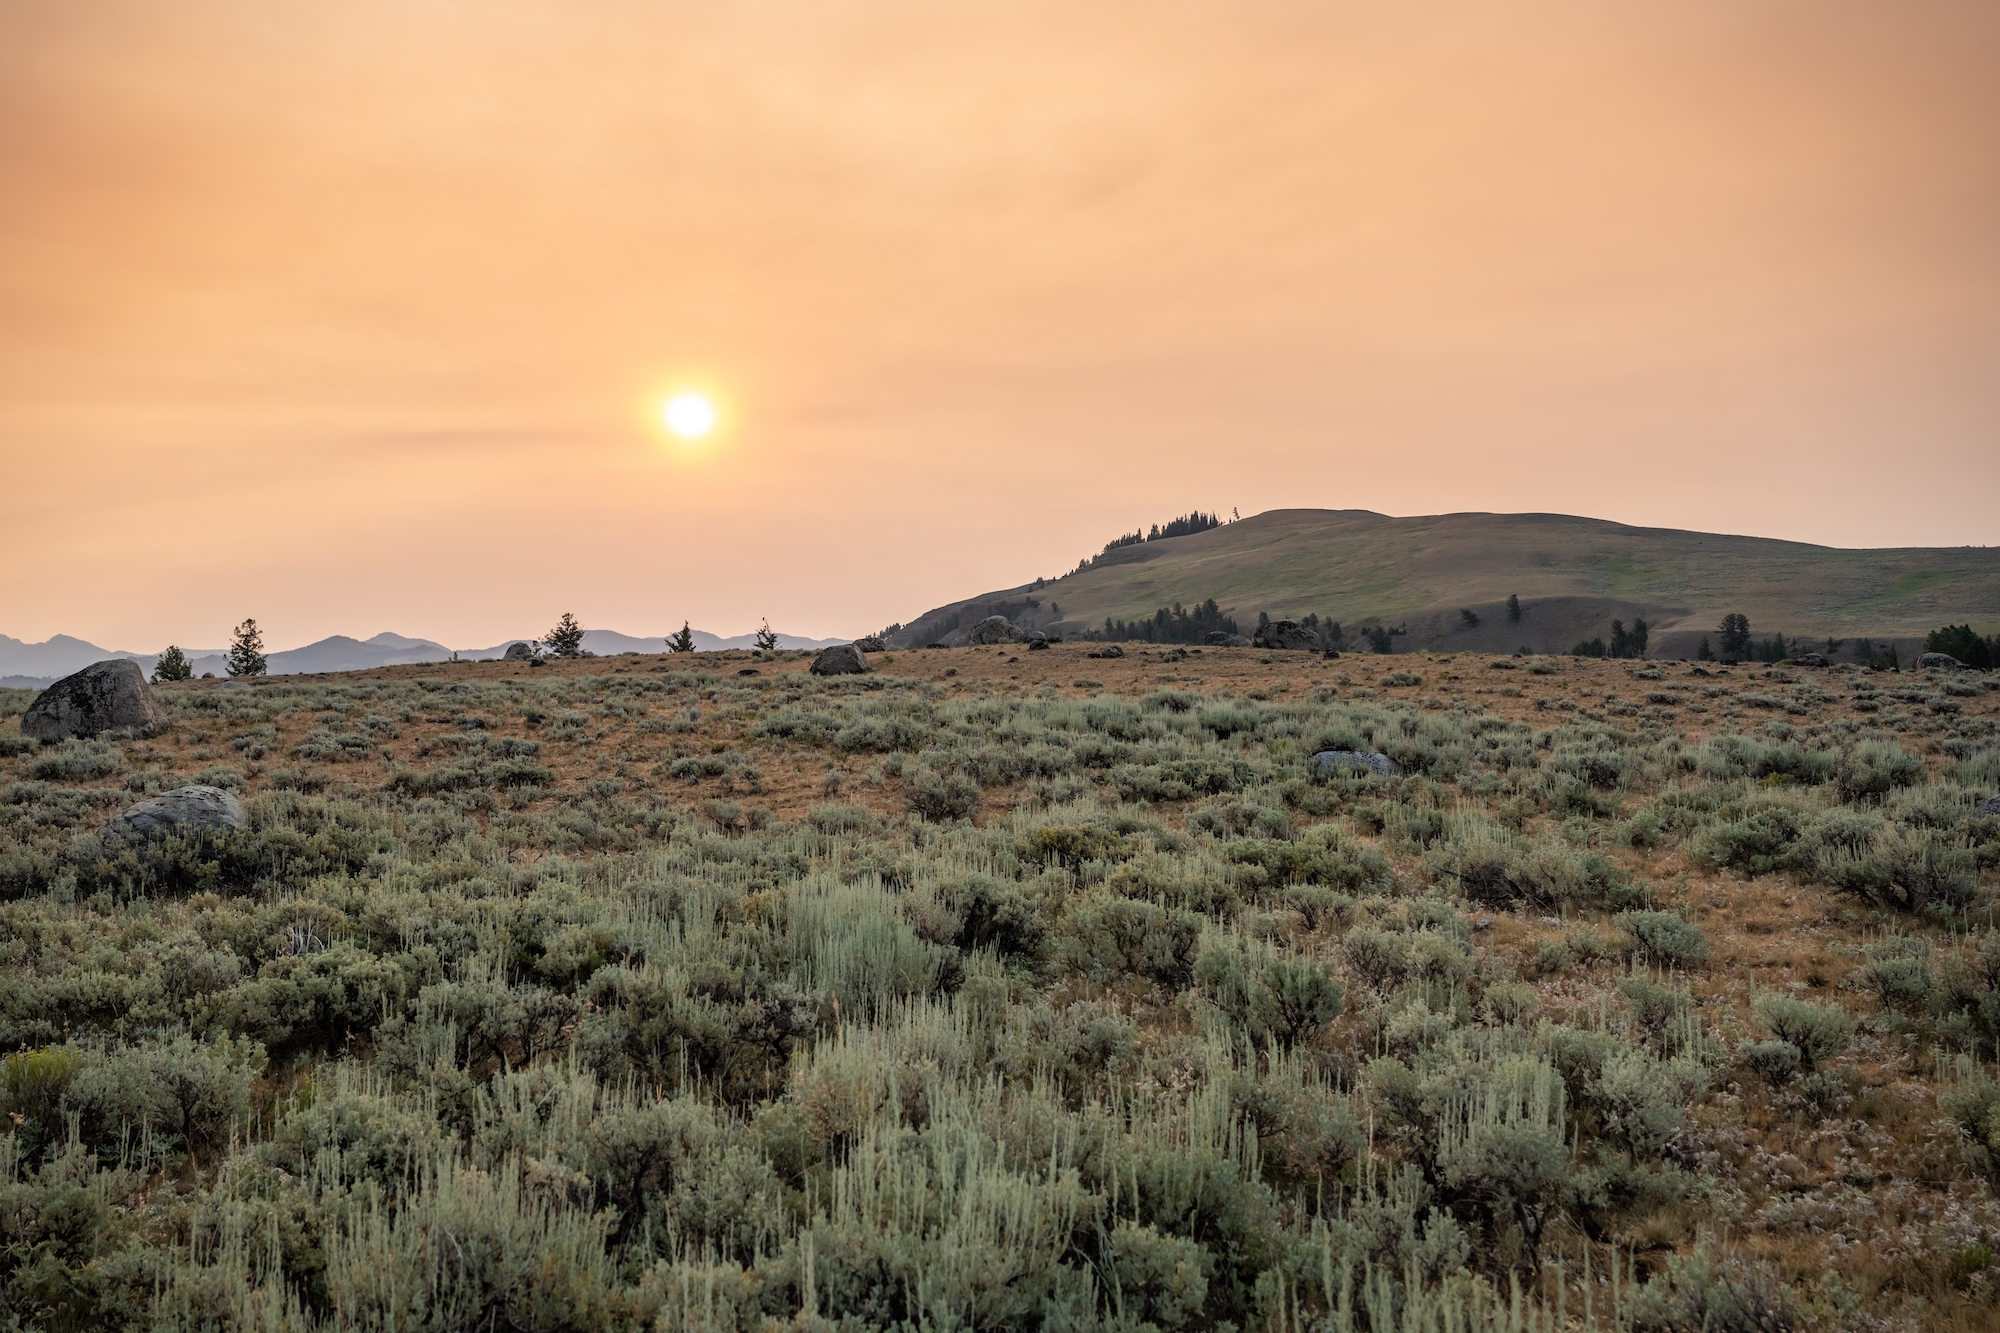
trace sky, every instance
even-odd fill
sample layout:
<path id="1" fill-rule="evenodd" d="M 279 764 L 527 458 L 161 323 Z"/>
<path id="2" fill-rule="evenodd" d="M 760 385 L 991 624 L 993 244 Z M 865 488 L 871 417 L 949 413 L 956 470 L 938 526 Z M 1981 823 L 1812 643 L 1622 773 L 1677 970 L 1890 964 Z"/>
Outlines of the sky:
<path id="1" fill-rule="evenodd" d="M 1061 572 L 1120 532 L 1189 510 L 1547 511 L 1852 546 L 2000 544 L 2000 7 L 1983 0 L 1292 3 L 660 0 L 175 0 L 4 0 L 0 42 L 0 632 L 35 641 L 61 631 L 127 650 L 216 642 L 254 615 L 272 648 L 385 629 L 473 646 L 544 628 L 562 612 L 634 635 L 678 628 L 852 636 L 970 594 Z M 709 395 L 723 426 L 695 445 L 659 428 L 660 402 L 680 390 Z"/>

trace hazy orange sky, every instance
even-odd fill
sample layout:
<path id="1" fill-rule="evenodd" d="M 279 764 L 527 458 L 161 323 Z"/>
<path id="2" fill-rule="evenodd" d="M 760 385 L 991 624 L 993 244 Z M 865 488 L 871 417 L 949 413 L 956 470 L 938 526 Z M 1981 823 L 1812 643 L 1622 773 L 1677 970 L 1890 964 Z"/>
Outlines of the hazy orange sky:
<path id="1" fill-rule="evenodd" d="M 35 640 L 62 631 L 124 649 L 222 642 L 234 621 L 255 614 L 274 648 L 387 628 L 471 647 L 547 626 L 562 611 L 636 635 L 678 627 L 851 635 L 970 593 L 1062 570 L 1121 530 L 1200 508 L 1365 507 L 1392 513 L 1541 510 L 1850 545 L 2000 543 L 2000 5 L 1914 2 L 1408 3 L 743 3 L 5 0 L 0 5 L 0 588 L 0 632 Z M 665 391 L 691 384 L 720 397 L 728 430 L 699 449 L 667 442 L 652 415 Z"/>

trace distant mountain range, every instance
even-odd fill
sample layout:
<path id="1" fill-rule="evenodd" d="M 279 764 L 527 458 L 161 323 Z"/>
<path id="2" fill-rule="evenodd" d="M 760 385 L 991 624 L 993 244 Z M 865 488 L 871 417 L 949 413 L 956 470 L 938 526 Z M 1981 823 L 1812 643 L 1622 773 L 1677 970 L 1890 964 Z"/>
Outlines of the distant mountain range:
<path id="1" fill-rule="evenodd" d="M 991 613 L 1055 633 L 1102 630 L 1106 621 L 1149 621 L 1160 608 L 1213 601 L 1248 634 L 1262 612 L 1274 619 L 1314 614 L 1353 630 L 1369 623 L 1397 629 L 1393 649 L 1564 652 L 1580 641 L 1609 634 L 1613 619 L 1648 622 L 1653 657 L 1691 656 L 1724 614 L 1747 614 L 1755 635 L 1841 642 L 1851 654 L 1862 637 L 1919 651 L 1927 630 L 1967 622 L 1984 634 L 2000 626 L 2000 547 L 1844 549 L 1762 538 L 1630 526 L 1568 515 L 1467 513 L 1399 518 L 1363 510 L 1274 510 L 1190 535 L 1141 541 L 1108 550 L 1073 573 L 949 603 L 887 632 L 893 644 L 964 643 L 970 626 Z"/>
<path id="2" fill-rule="evenodd" d="M 274 675 L 353 671 L 383 666 L 449 660 L 455 651 L 436 641 L 384 632 L 365 640 L 336 635 L 299 648 L 267 653 L 267 670 Z M 121 658 L 134 660 L 150 675 L 159 654 L 106 649 L 69 635 L 56 635 L 41 643 L 28 643 L 0 634 L 0 687 L 40 688 L 93 662 Z M 585 650 L 603 656 L 627 652 L 664 653 L 665 637 L 639 638 L 608 630 L 589 630 L 584 637 Z M 226 676 L 226 648 L 183 648 L 195 675 Z M 754 647 L 754 634 L 725 638 L 702 631 L 691 631 L 698 652 Z M 462 660 L 499 659 L 511 643 L 533 640 L 525 636 L 488 647 L 455 650 Z M 847 641 L 778 634 L 780 648 L 816 649 Z"/>

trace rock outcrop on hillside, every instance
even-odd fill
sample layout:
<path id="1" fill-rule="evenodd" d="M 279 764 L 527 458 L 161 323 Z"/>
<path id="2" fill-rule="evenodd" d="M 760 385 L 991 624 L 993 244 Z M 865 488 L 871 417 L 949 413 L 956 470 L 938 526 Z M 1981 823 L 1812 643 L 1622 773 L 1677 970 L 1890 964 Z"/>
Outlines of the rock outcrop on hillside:
<path id="1" fill-rule="evenodd" d="M 119 659 L 95 663 L 50 685 L 28 708 L 20 723 L 21 734 L 49 743 L 73 737 L 91 737 L 112 729 L 126 728 L 141 736 L 151 736 L 166 726 L 168 720 L 137 664 L 131 660 Z"/>
<path id="2" fill-rule="evenodd" d="M 862 653 L 855 644 L 842 644 L 824 649 L 815 659 L 809 669 L 812 675 L 825 676 L 868 673 L 871 669 Z"/>
<path id="3" fill-rule="evenodd" d="M 972 626 L 968 634 L 968 643 L 975 646 L 999 645 L 1026 642 L 1029 637 L 1028 633 L 1003 616 L 995 615 L 984 618 Z"/>
<path id="4" fill-rule="evenodd" d="M 1260 625 L 1251 639 L 1252 646 L 1269 649 L 1318 651 L 1321 646 L 1316 633 L 1292 619 L 1282 619 Z"/>

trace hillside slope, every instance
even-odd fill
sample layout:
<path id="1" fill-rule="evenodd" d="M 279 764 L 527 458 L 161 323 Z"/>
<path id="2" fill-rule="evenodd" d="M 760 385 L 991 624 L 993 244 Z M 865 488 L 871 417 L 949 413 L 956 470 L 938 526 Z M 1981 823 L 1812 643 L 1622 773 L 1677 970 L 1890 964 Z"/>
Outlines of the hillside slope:
<path id="1" fill-rule="evenodd" d="M 1101 626 L 1106 617 L 1137 620 L 1176 602 L 1193 605 L 1211 597 L 1248 629 L 1261 611 L 1275 617 L 1313 612 L 1351 626 L 1371 619 L 1409 628 L 1397 647 L 1557 651 L 1608 629 L 1611 618 L 1643 616 L 1653 627 L 1656 653 L 1684 653 L 1727 612 L 1745 613 L 1758 633 L 1911 640 L 1946 622 L 1970 622 L 1989 630 L 2000 617 L 2000 548 L 1843 549 L 1761 538 L 1631 526 L 1568 515 L 1473 513 L 1397 518 L 1362 510 L 1274 510 L 1201 533 L 1119 548 L 1081 572 L 1046 583 L 986 594 L 928 612 L 895 635 L 899 642 L 963 641 L 963 626 L 994 611 L 1058 630 Z M 1521 623 L 1508 623 L 1503 604 L 1511 593 L 1525 605 Z M 1461 607 L 1481 617 L 1477 629 L 1464 626 Z"/>

